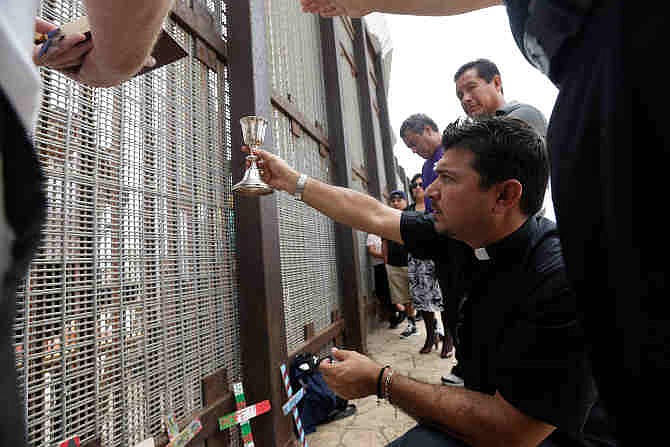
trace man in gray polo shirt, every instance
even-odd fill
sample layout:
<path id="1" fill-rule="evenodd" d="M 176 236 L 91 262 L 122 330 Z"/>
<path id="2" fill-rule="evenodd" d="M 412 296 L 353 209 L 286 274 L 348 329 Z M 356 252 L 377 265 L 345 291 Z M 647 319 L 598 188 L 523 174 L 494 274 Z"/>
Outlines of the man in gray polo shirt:
<path id="1" fill-rule="evenodd" d="M 478 59 L 460 66 L 454 77 L 457 96 L 465 113 L 470 117 L 495 116 L 506 116 L 519 119 L 525 122 L 544 138 L 546 137 L 547 121 L 543 114 L 536 107 L 515 101 L 505 102 L 501 75 L 497 67 L 492 61 L 485 59 Z"/>

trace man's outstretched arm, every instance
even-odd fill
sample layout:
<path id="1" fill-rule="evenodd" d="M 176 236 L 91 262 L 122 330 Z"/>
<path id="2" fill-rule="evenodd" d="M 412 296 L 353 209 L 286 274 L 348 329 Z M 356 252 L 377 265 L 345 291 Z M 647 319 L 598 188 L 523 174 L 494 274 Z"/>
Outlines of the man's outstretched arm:
<path id="1" fill-rule="evenodd" d="M 455 15 L 473 11 L 487 7 L 502 4 L 502 0 L 301 0 L 303 11 L 320 14 L 325 17 L 340 16 L 360 17 L 372 12 L 434 16 L 440 16 Z"/>
<path id="2" fill-rule="evenodd" d="M 383 238 L 392 240 L 402 243 L 400 228 L 401 211 L 392 208 L 384 205 L 372 197 L 350 189 L 334 186 L 308 177 L 302 196 L 303 202 L 321 212 L 335 221 L 362 231 L 379 235 Z M 280 158 L 268 152 L 257 149 L 256 154 L 259 158 L 259 167 L 263 170 L 262 179 L 274 188 L 294 194 L 300 173 L 290 167 Z"/>

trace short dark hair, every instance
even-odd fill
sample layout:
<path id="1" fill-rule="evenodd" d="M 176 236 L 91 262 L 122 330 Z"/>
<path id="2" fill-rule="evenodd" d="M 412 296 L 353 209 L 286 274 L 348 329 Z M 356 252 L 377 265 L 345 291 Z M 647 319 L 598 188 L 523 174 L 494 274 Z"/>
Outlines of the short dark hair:
<path id="1" fill-rule="evenodd" d="M 549 175 L 549 159 L 543 139 L 526 123 L 518 119 L 507 117 L 489 117 L 478 119 L 460 119 L 448 125 L 444 131 L 442 141 L 445 151 L 455 148 L 467 149 L 475 154 L 473 168 L 481 177 L 481 187 L 486 188 L 508 179 L 517 179 L 523 188 L 520 204 L 521 211 L 530 217 L 541 209 Z"/>
<path id="2" fill-rule="evenodd" d="M 462 76 L 464 72 L 473 68 L 477 69 L 478 76 L 483 79 L 488 83 L 490 83 L 496 75 L 501 76 L 500 72 L 496 64 L 487 59 L 481 58 L 462 65 L 456 72 L 454 76 L 454 82 L 456 82 L 460 76 Z"/>
<path id="3" fill-rule="evenodd" d="M 438 126 L 431 118 L 424 114 L 418 113 L 410 116 L 403 122 L 400 128 L 400 137 L 403 138 L 406 131 L 409 130 L 416 134 L 422 134 L 425 126 L 430 127 L 433 131 L 438 132 L 439 130 Z"/>
<path id="4" fill-rule="evenodd" d="M 414 193 L 415 183 L 418 178 L 422 178 L 422 174 L 421 173 L 417 173 L 411 178 L 410 183 L 410 187 L 409 189 L 410 195 L 413 201 L 417 200 L 416 199 Z"/>

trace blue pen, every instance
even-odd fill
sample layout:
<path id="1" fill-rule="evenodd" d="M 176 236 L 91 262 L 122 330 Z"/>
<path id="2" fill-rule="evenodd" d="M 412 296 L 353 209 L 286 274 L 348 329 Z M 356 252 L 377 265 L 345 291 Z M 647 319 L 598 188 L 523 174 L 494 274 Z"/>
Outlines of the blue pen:
<path id="1" fill-rule="evenodd" d="M 47 39 L 43 44 L 38 54 L 38 57 L 42 58 L 41 57 L 48 52 L 48 50 L 53 43 L 56 37 L 60 36 L 61 31 L 60 28 L 58 28 L 47 33 Z"/>

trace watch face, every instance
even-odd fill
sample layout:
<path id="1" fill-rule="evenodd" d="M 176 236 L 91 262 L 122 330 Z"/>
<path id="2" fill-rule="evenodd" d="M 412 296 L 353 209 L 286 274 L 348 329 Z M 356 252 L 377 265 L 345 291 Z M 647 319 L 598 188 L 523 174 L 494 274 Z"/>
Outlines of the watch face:
<path id="1" fill-rule="evenodd" d="M 302 200 L 302 195 L 304 191 L 305 184 L 307 179 L 307 175 L 303 173 L 299 177 L 296 184 L 296 189 L 293 195 L 298 200 Z"/>

